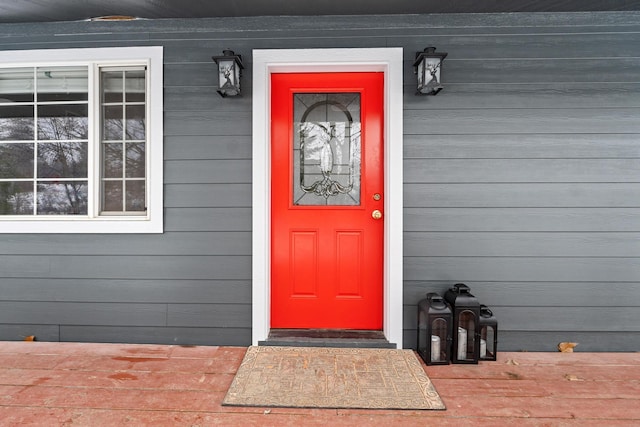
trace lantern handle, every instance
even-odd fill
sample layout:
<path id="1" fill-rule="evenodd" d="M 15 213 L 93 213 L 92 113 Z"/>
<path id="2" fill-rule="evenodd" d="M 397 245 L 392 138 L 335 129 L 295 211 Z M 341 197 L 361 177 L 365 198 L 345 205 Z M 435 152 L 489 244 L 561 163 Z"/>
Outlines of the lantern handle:
<path id="1" fill-rule="evenodd" d="M 453 289 L 455 293 L 460 294 L 469 294 L 470 292 L 470 288 L 466 285 L 462 283 L 458 283 L 454 285 Z"/>
<path id="2" fill-rule="evenodd" d="M 482 317 L 492 317 L 493 315 L 492 311 L 486 306 L 485 305 L 481 305 L 480 308 L 480 313 Z"/>

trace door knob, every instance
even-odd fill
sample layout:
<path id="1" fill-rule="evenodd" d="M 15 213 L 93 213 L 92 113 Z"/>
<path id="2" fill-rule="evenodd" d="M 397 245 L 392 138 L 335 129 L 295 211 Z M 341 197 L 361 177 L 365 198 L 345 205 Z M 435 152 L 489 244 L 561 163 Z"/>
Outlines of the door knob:
<path id="1" fill-rule="evenodd" d="M 371 215 L 373 219 L 378 220 L 382 218 L 382 214 L 381 211 L 376 209 L 376 210 L 373 211 Z"/>

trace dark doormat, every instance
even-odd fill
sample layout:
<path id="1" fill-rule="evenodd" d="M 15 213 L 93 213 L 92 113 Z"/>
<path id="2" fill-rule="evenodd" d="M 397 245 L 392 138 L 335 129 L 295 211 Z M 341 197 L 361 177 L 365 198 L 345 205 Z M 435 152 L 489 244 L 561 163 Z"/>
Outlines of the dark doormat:
<path id="1" fill-rule="evenodd" d="M 252 346 L 248 350 L 222 405 L 239 406 L 329 408 L 399 409 L 442 410 L 446 408 L 414 352 L 410 350 L 382 349 Z"/>

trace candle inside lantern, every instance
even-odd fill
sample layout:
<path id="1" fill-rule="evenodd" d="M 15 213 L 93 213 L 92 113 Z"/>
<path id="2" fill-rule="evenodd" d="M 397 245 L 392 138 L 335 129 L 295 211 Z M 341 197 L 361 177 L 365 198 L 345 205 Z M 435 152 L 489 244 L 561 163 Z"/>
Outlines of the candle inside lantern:
<path id="1" fill-rule="evenodd" d="M 483 339 L 481 339 L 480 342 L 480 358 L 485 358 L 487 353 L 487 341 Z"/>
<path id="2" fill-rule="evenodd" d="M 467 330 L 459 326 L 458 331 L 458 360 L 462 360 L 467 359 Z"/>
<path id="3" fill-rule="evenodd" d="M 432 362 L 436 362 L 440 361 L 440 337 L 438 336 L 432 335 L 431 338 L 431 360 Z"/>

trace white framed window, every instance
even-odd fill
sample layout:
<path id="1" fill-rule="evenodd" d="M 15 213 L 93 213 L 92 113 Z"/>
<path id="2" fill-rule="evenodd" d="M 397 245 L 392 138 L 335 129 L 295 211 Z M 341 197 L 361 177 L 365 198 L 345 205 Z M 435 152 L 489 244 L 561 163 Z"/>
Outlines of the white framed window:
<path id="1" fill-rule="evenodd" d="M 163 73 L 163 47 L 127 47 L 115 48 L 41 50 L 0 52 L 0 233 L 161 233 L 163 229 Z"/>

